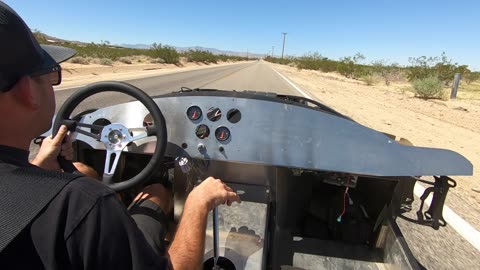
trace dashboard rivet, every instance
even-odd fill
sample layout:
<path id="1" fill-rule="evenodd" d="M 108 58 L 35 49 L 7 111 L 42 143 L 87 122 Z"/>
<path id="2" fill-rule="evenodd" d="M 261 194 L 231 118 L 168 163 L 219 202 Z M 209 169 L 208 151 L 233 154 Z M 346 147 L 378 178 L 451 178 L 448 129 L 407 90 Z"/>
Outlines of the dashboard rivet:
<path id="1" fill-rule="evenodd" d="M 219 148 L 220 153 L 221 152 L 225 151 L 224 150 L 224 149 L 221 145 Z"/>
<path id="2" fill-rule="evenodd" d="M 188 147 L 187 143 L 182 143 L 182 145 L 181 145 L 183 149 L 186 149 Z"/>

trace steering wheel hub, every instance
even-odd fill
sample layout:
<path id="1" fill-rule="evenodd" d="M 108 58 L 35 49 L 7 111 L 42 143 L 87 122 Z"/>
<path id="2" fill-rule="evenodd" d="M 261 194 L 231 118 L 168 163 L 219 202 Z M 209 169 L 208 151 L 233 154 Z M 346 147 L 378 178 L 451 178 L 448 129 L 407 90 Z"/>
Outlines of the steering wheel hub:
<path id="1" fill-rule="evenodd" d="M 124 148 L 128 143 L 132 141 L 132 138 L 127 128 L 124 126 L 120 124 L 111 124 L 103 128 L 100 141 L 103 142 L 106 148 L 119 147 Z"/>

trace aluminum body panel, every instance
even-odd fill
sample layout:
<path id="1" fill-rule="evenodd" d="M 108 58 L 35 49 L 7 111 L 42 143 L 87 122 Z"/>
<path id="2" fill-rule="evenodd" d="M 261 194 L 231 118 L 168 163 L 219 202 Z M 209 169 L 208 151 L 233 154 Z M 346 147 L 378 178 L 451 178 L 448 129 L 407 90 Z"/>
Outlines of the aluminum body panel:
<path id="1" fill-rule="evenodd" d="M 460 154 L 449 150 L 407 146 L 401 145 L 383 134 L 352 121 L 327 113 L 291 104 L 246 98 L 219 96 L 172 96 L 155 98 L 166 120 L 169 146 L 166 154 L 170 156 L 187 156 L 195 158 L 255 164 L 271 166 L 278 166 L 316 170 L 346 172 L 356 174 L 382 176 L 441 175 L 471 175 L 473 170 L 472 164 Z M 114 123 L 120 123 L 129 128 L 142 127 L 143 120 L 148 112 L 138 101 L 100 109 L 83 117 L 81 122 L 91 123 L 99 118 L 105 118 Z M 126 151 L 151 154 L 154 149 L 153 138 L 146 138 L 127 147 Z M 201 118 L 195 121 L 188 119 L 186 112 L 190 106 L 199 106 L 203 113 Z M 216 129 L 222 126 L 230 129 L 230 138 L 223 142 L 218 141 L 214 134 Z M 203 140 L 195 136 L 195 128 L 201 124 L 207 125 L 210 129 L 210 135 Z M 241 120 L 234 124 L 227 121 L 226 114 L 231 109 L 238 109 L 241 113 Z M 207 119 L 206 112 L 213 107 L 222 110 L 222 117 L 214 122 Z M 77 138 L 97 149 L 104 149 L 103 145 L 81 134 L 77 134 Z M 188 146 L 183 149 L 181 144 Z"/>

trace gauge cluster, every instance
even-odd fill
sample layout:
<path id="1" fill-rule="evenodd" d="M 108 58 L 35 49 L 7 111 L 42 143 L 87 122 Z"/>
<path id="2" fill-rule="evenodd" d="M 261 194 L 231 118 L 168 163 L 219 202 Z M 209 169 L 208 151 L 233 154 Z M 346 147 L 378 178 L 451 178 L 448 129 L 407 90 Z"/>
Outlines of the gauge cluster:
<path id="1" fill-rule="evenodd" d="M 197 125 L 194 131 L 196 137 L 202 140 L 208 138 L 212 134 L 217 142 L 224 143 L 228 143 L 231 137 L 231 132 L 228 126 L 218 124 L 223 116 L 227 120 L 229 124 L 233 125 L 238 123 L 241 119 L 241 111 L 235 108 L 229 109 L 226 115 L 222 115 L 222 110 L 217 107 L 210 107 L 206 109 L 206 118 L 202 117 L 204 114 L 201 108 L 197 104 L 189 107 L 186 111 L 186 115 L 189 120 L 193 123 Z"/>

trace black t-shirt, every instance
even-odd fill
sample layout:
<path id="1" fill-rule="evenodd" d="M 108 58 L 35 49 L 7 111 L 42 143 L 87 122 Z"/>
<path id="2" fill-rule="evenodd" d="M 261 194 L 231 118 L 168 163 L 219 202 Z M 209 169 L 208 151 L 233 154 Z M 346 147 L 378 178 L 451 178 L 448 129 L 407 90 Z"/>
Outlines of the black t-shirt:
<path id="1" fill-rule="evenodd" d="M 32 223 L 23 230 L 17 238 L 6 247 L 0 254 L 0 269 L 85 269 L 164 269 L 168 268 L 168 259 L 156 254 L 127 212 L 126 208 L 116 198 L 114 192 L 96 181 L 87 177 L 80 177 L 67 184 L 62 190 L 35 219 Z M 0 146 L 0 162 L 4 162 L 18 166 L 30 166 L 27 151 L 4 146 Z M 27 200 L 30 198 L 19 198 L 19 200 Z M 0 174 L 6 173 L 0 170 Z"/>

